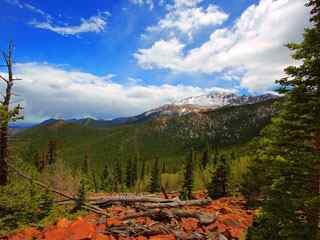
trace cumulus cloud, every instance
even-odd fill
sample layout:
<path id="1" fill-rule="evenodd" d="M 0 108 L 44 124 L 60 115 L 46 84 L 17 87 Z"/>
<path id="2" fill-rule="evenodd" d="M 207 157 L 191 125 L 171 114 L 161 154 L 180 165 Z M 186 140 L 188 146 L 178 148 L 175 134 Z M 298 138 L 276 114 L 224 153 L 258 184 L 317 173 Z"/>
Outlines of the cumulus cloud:
<path id="1" fill-rule="evenodd" d="M 139 49 L 134 55 L 139 65 L 144 68 L 164 68 L 174 71 L 212 74 L 217 73 L 228 72 L 233 74 L 227 74 L 225 79 L 231 79 L 238 78 L 242 87 L 246 87 L 252 90 L 264 90 L 270 88 L 273 84 L 275 80 L 280 78 L 283 68 L 289 64 L 293 64 L 290 57 L 290 53 L 284 45 L 290 41 L 300 41 L 304 28 L 309 25 L 308 18 L 309 18 L 308 9 L 304 7 L 305 0 L 297 0 L 293 1 L 285 0 L 262 0 L 256 5 L 252 5 L 245 10 L 232 27 L 216 29 L 211 35 L 209 40 L 198 47 L 186 51 L 186 45 L 175 38 L 167 40 L 159 40 L 153 43 L 152 47 L 145 49 Z M 179 0 L 180 4 L 187 4 L 192 6 L 201 0 Z"/>
<path id="2" fill-rule="evenodd" d="M 105 28 L 107 24 L 106 17 L 110 14 L 107 12 L 102 13 L 104 14 L 100 14 L 96 16 L 93 16 L 87 19 L 81 19 L 81 23 L 79 25 L 69 26 L 70 25 L 60 26 L 56 25 L 50 21 L 41 22 L 33 21 L 29 23 L 31 25 L 37 28 L 42 29 L 49 30 L 54 32 L 65 36 L 68 35 L 77 35 L 81 33 L 93 32 L 98 33 L 104 31 Z"/>
<path id="3" fill-rule="evenodd" d="M 160 19 L 157 25 L 146 28 L 148 32 L 176 31 L 187 34 L 191 39 L 194 32 L 198 31 L 204 27 L 218 25 L 222 24 L 228 17 L 228 15 L 216 6 L 211 4 L 206 8 L 197 5 L 203 1 L 201 0 L 175 0 L 173 5 L 167 5 L 167 12 L 164 18 Z"/>
<path id="4" fill-rule="evenodd" d="M 129 84 L 120 84 L 113 81 L 114 75 L 98 76 L 90 73 L 74 70 L 67 70 L 61 67 L 42 63 L 20 63 L 15 66 L 16 77 L 22 78 L 24 80 L 16 82 L 14 91 L 22 97 L 16 97 L 15 101 L 22 102 L 25 112 L 26 121 L 38 121 L 53 117 L 71 118 L 89 116 L 100 118 L 108 119 L 121 116 L 131 116 L 170 102 L 176 100 L 191 96 L 196 96 L 210 92 L 212 88 L 204 88 L 182 85 L 176 85 L 164 84 L 159 86 L 153 85 L 141 85 L 140 81 L 136 79 Z"/>
<path id="5" fill-rule="evenodd" d="M 154 3 L 153 0 L 129 0 L 130 3 L 142 6 L 145 5 L 149 6 L 149 8 L 151 11 L 154 7 Z"/>

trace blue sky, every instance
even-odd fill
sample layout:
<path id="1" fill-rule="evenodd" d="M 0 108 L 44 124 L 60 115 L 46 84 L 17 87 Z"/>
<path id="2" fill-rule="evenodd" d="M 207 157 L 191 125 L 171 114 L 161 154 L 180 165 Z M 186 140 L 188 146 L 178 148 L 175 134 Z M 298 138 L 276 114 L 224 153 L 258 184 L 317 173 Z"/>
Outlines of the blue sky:
<path id="1" fill-rule="evenodd" d="M 304 28 L 308 25 L 308 10 L 303 6 L 304 0 L 216 0 L 105 0 L 77 1 L 4 0 L 0 0 L 1 9 L 0 24 L 2 31 L 0 39 L 0 48 L 4 50 L 9 40 L 13 40 L 16 46 L 16 74 L 25 79 L 15 87 L 21 96 L 17 101 L 23 101 L 27 121 L 38 121 L 51 117 L 61 117 L 65 118 L 89 116 L 99 118 L 110 118 L 132 115 L 180 98 L 203 94 L 221 88 L 227 91 L 256 94 L 274 89 L 274 80 L 281 77 L 283 67 L 294 62 L 290 59 L 288 50 L 283 45 L 290 41 L 299 41 Z"/>

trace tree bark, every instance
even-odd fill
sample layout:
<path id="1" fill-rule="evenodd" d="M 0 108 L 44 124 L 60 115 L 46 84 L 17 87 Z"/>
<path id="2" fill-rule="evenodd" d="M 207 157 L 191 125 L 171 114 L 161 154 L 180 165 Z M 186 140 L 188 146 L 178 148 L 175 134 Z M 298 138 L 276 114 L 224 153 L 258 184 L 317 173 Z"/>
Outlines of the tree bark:
<path id="1" fill-rule="evenodd" d="M 165 211 L 157 209 L 153 210 L 149 210 L 144 212 L 140 212 L 128 215 L 125 216 L 121 218 L 121 220 L 125 220 L 142 217 L 149 217 L 156 220 L 163 221 L 168 221 L 172 218 L 194 218 L 198 219 L 200 224 L 203 225 L 208 225 L 212 223 L 216 220 L 216 215 L 212 214 L 204 214 L 200 212 L 190 212 L 178 209 L 178 210 L 169 211 Z"/>
<path id="2" fill-rule="evenodd" d="M 6 85 L 5 92 L 2 103 L 2 109 L 0 119 L 1 126 L 0 129 L 0 185 L 5 186 L 8 182 L 8 167 L 7 163 L 8 157 L 8 124 L 10 119 L 9 112 L 9 108 L 12 92 L 13 80 L 14 82 L 13 75 L 12 65 L 13 61 L 12 59 L 13 47 L 13 43 L 9 43 L 8 53 L 3 53 L 4 62 L 7 69 L 8 75 L 8 79 L 0 75 L 2 81 L 4 81 Z"/>

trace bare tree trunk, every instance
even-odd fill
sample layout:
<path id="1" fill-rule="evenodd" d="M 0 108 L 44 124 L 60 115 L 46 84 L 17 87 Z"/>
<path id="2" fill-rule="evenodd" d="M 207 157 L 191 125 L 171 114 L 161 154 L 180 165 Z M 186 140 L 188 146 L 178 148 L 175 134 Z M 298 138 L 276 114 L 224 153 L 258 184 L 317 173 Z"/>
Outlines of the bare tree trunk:
<path id="1" fill-rule="evenodd" d="M 7 184 L 8 180 L 8 167 L 7 163 L 8 153 L 7 147 L 8 149 L 7 140 L 7 135 L 8 129 L 5 124 L 1 124 L 0 141 L 0 185 L 3 186 Z"/>
<path id="2" fill-rule="evenodd" d="M 13 62 L 12 58 L 13 48 L 13 43 L 9 43 L 8 53 L 3 52 L 3 57 L 5 65 L 4 65 L 7 69 L 8 75 L 8 79 L 0 75 L 0 79 L 5 82 L 6 86 L 5 91 L 3 98 L 2 105 L 0 121 L 1 121 L 0 136 L 0 185 L 6 185 L 8 181 L 8 167 L 7 163 L 8 155 L 8 126 L 10 119 L 10 113 L 9 108 L 12 92 L 13 80 L 14 82 L 13 76 L 13 72 L 12 68 Z"/>

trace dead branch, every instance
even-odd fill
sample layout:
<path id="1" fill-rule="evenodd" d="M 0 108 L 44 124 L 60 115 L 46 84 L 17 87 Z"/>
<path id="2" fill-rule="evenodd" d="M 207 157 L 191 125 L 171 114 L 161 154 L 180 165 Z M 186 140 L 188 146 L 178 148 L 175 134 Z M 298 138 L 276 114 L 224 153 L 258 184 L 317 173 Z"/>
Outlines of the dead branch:
<path id="1" fill-rule="evenodd" d="M 68 194 L 64 193 L 60 191 L 50 187 L 43 183 L 37 180 L 36 180 L 29 176 L 25 174 L 13 165 L 9 163 L 7 163 L 10 168 L 20 176 L 43 188 L 44 188 L 49 191 L 64 197 L 71 200 L 76 201 L 77 199 L 77 198 Z M 83 209 L 84 208 L 98 214 L 100 214 L 108 216 L 104 210 L 92 204 L 88 203 L 84 203 L 83 205 Z"/>
<path id="2" fill-rule="evenodd" d="M 160 186 L 161 191 L 163 194 L 165 198 L 165 199 L 169 199 L 169 198 L 166 192 L 164 187 L 163 187 L 161 183 Z"/>

